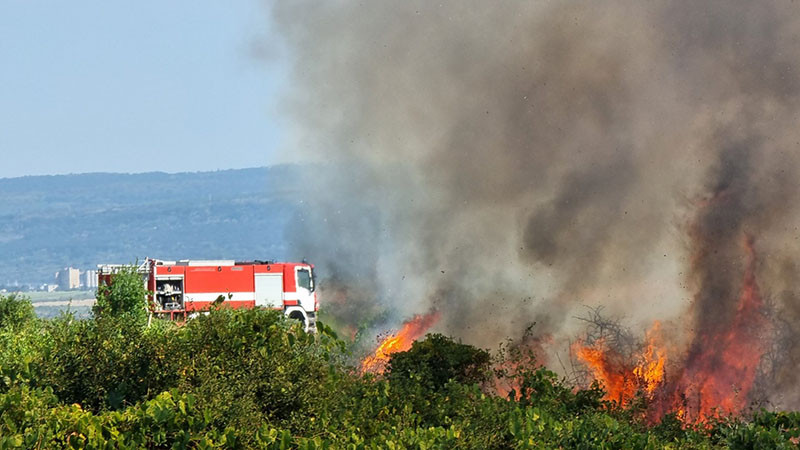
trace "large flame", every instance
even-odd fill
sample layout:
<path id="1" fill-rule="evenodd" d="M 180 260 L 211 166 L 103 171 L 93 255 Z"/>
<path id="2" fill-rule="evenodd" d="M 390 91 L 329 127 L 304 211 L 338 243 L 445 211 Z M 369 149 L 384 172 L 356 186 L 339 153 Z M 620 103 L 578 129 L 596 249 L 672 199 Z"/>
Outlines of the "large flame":
<path id="1" fill-rule="evenodd" d="M 384 338 L 376 349 L 374 353 L 364 358 L 361 364 L 361 369 L 362 373 L 383 373 L 391 354 L 409 350 L 414 342 L 425 334 L 427 330 L 439 320 L 441 314 L 437 311 L 422 315 L 417 315 L 405 322 L 402 327 L 397 333 L 391 334 Z"/>
<path id="2" fill-rule="evenodd" d="M 577 341 L 573 346 L 573 350 L 578 358 L 585 363 L 591 372 L 594 379 L 602 385 L 606 392 L 604 399 L 617 402 L 624 405 L 636 394 L 636 385 L 632 368 L 627 366 L 620 361 L 620 355 L 606 347 L 604 340 L 599 340 L 591 345 L 586 345 Z"/>
<path id="3" fill-rule="evenodd" d="M 760 361 L 766 349 L 762 336 L 769 326 L 768 321 L 763 311 L 763 304 L 755 274 L 755 254 L 752 240 L 748 238 L 745 242 L 748 259 L 736 314 L 728 329 L 712 335 L 701 335 L 702 342 L 695 342 L 697 350 L 688 359 L 680 379 L 679 386 L 675 399 L 685 411 L 686 419 L 691 422 L 702 422 L 713 417 L 739 414 L 747 407 L 749 394 L 753 386 Z"/>
<path id="4" fill-rule="evenodd" d="M 606 392 L 604 399 L 617 402 L 622 405 L 628 404 L 639 391 L 651 397 L 664 380 L 664 367 L 666 360 L 666 352 L 660 345 L 660 323 L 656 322 L 647 335 L 647 344 L 641 356 L 632 363 L 628 362 L 620 355 L 612 350 L 607 348 L 604 340 L 599 340 L 590 345 L 577 341 L 573 346 L 573 350 L 578 358 L 588 367 L 594 379 L 602 385 Z"/>
<path id="5" fill-rule="evenodd" d="M 647 335 L 647 341 L 637 361 L 630 363 L 600 340 L 589 345 L 578 341 L 572 348 L 580 361 L 584 363 L 595 380 L 602 384 L 607 393 L 604 398 L 626 406 L 638 393 L 648 398 L 648 417 L 652 422 L 659 421 L 667 412 L 675 412 L 684 423 L 703 423 L 715 417 L 741 414 L 748 405 L 749 398 L 761 359 L 766 349 L 762 335 L 768 331 L 769 323 L 763 311 L 763 304 L 755 274 L 756 260 L 752 240 L 746 239 L 745 244 L 748 260 L 739 294 L 737 312 L 729 325 L 720 331 L 696 331 L 693 342 L 684 355 L 674 355 L 670 358 L 677 362 L 677 368 L 669 378 L 665 370 L 667 351 L 661 343 L 660 323 L 656 322 Z"/>

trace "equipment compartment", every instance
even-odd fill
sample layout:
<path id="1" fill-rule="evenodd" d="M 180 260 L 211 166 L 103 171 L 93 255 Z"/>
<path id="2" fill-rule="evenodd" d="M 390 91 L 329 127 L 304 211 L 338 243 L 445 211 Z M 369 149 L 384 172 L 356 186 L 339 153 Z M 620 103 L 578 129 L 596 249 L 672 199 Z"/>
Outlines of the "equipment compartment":
<path id="1" fill-rule="evenodd" d="M 169 277 L 156 277 L 155 301 L 157 309 L 166 310 L 178 310 L 183 309 L 184 300 L 183 296 L 184 292 L 184 281 L 182 276 L 173 276 Z"/>

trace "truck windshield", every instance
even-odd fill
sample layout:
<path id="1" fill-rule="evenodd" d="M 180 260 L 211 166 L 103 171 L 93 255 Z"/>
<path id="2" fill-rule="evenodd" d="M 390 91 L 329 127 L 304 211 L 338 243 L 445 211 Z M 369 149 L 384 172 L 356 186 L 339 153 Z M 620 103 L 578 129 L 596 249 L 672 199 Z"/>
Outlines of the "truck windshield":
<path id="1" fill-rule="evenodd" d="M 297 284 L 298 288 L 303 288 L 309 291 L 313 291 L 310 271 L 309 269 L 297 269 Z"/>

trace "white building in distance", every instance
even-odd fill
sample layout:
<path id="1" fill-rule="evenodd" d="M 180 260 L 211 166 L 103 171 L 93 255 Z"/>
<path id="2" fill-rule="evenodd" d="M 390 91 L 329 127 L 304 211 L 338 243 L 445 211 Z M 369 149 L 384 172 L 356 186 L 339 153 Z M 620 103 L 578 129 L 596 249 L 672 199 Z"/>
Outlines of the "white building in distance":
<path id="1" fill-rule="evenodd" d="M 70 267 L 57 272 L 56 279 L 58 286 L 60 290 L 66 290 L 77 289 L 81 287 L 80 270 Z"/>
<path id="2" fill-rule="evenodd" d="M 97 271 L 92 269 L 84 271 L 84 281 L 83 286 L 87 289 L 97 289 Z"/>

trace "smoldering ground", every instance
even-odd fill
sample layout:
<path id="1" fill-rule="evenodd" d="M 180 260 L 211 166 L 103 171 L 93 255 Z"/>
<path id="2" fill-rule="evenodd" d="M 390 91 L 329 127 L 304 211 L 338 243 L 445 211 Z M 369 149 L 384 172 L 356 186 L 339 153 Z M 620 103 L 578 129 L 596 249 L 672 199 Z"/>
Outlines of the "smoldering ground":
<path id="1" fill-rule="evenodd" d="M 285 151 L 288 159 L 310 161 L 303 211 L 291 227 L 295 248 L 317 264 L 327 293 L 351 305 L 340 321 L 396 322 L 434 307 L 443 312 L 439 330 L 486 347 L 519 334 L 533 321 L 542 334 L 568 336 L 578 324 L 571 317 L 581 305 L 601 305 L 639 325 L 655 318 L 682 318 L 688 332 L 721 326 L 733 316 L 747 256 L 741 244 L 744 235 L 752 236 L 758 257 L 757 277 L 762 291 L 786 315 L 797 318 L 798 197 L 800 13 L 791 2 L 704 1 L 700 2 L 489 2 L 466 1 L 270 2 L 270 18 L 292 63 L 291 86 L 284 104 L 291 126 Z M 793 342 L 798 326 L 788 326 L 786 342 Z M 708 208 L 708 199 L 722 195 L 728 199 Z M 790 386 L 791 370 L 782 370 L 783 386 Z"/>

